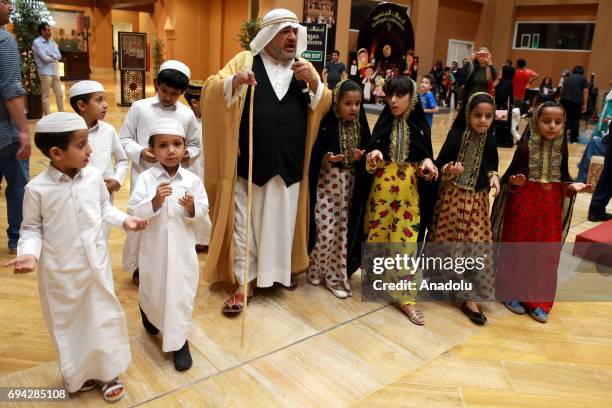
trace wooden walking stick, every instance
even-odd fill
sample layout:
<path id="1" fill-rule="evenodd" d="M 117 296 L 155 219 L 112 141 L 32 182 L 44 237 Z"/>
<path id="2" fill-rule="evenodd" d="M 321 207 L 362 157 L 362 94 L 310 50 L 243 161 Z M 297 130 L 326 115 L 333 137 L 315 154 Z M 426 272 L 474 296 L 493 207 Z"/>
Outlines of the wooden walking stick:
<path id="1" fill-rule="evenodd" d="M 255 86 L 251 84 L 250 89 L 249 122 L 248 165 L 247 202 L 247 215 L 246 238 L 245 262 L 243 279 L 244 285 L 244 302 L 242 316 L 241 348 L 244 348 L 244 344 L 246 335 L 247 323 L 248 302 L 249 284 L 249 261 L 251 237 L 252 209 L 252 178 L 253 156 L 253 120 L 254 98 Z"/>

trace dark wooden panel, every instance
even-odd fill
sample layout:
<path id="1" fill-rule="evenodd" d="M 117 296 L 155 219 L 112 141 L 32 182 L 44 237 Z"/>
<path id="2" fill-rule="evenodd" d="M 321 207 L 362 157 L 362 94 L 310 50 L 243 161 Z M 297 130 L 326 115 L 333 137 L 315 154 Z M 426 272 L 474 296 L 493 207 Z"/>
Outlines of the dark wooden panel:
<path id="1" fill-rule="evenodd" d="M 63 80 L 78 80 L 89 79 L 90 72 L 89 54 L 84 52 L 62 52 L 64 67 L 64 74 Z"/>

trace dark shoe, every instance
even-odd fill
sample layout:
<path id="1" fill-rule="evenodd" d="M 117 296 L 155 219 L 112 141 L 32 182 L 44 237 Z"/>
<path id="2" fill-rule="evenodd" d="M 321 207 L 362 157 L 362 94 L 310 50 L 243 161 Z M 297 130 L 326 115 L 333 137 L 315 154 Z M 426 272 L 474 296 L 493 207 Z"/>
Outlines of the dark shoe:
<path id="1" fill-rule="evenodd" d="M 143 326 L 150 335 L 155 335 L 159 333 L 159 329 L 156 328 L 148 319 L 141 307 L 140 309 Z"/>
<path id="2" fill-rule="evenodd" d="M 139 285 L 139 269 L 137 268 L 134 272 L 132 277 L 132 281 L 134 284 L 134 285 L 138 287 Z"/>
<path id="3" fill-rule="evenodd" d="M 601 214 L 597 214 L 589 213 L 588 218 L 588 220 L 592 222 L 596 222 L 607 221 L 612 220 L 612 214 L 610 213 L 605 213 L 605 212 Z"/>
<path id="4" fill-rule="evenodd" d="M 184 371 L 192 367 L 192 358 L 189 349 L 188 342 L 187 340 L 181 349 L 173 352 L 173 356 L 175 368 L 178 371 Z"/>
<path id="5" fill-rule="evenodd" d="M 466 302 L 464 302 L 461 307 L 461 310 L 474 324 L 479 325 L 483 325 L 486 323 L 487 319 L 485 315 L 480 312 L 475 312 L 468 308 Z"/>

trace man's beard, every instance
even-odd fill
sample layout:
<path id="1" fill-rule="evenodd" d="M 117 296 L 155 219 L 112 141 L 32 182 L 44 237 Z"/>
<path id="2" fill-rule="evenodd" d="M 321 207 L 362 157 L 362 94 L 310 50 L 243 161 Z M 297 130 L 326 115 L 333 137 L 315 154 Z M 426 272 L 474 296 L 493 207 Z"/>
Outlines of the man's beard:
<path id="1" fill-rule="evenodd" d="M 271 57 L 279 61 L 283 62 L 287 62 L 292 61 L 295 57 L 296 53 L 295 51 L 291 52 L 287 52 L 281 47 L 271 44 L 265 49 Z"/>

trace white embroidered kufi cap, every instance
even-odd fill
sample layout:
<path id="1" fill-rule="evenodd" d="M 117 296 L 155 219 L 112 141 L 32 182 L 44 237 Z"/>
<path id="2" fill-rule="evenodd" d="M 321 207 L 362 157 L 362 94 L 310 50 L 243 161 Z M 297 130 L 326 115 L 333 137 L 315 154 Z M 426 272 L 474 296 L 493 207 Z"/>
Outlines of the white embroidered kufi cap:
<path id="1" fill-rule="evenodd" d="M 149 131 L 149 136 L 158 135 L 169 135 L 180 136 L 186 139 L 186 133 L 184 128 L 182 124 L 176 120 L 171 118 L 157 118 L 152 124 Z"/>
<path id="2" fill-rule="evenodd" d="M 185 64 L 177 60 L 169 60 L 167 61 L 166 61 L 160 66 L 159 71 L 160 72 L 167 69 L 173 69 L 178 71 L 182 73 L 189 79 L 191 79 L 191 72 L 188 66 Z"/>
<path id="3" fill-rule="evenodd" d="M 279 8 L 269 11 L 262 20 L 261 29 L 250 44 L 251 50 L 255 56 L 260 53 L 265 47 L 280 31 L 289 26 L 298 30 L 296 48 L 296 57 L 300 57 L 303 52 L 307 49 L 307 30 L 305 26 L 300 25 L 296 15 L 292 12 L 288 10 Z"/>
<path id="4" fill-rule="evenodd" d="M 106 92 L 102 84 L 96 81 L 90 80 L 84 80 L 76 83 L 70 88 L 69 95 L 69 99 L 76 96 L 98 92 Z"/>
<path id="5" fill-rule="evenodd" d="M 35 130 L 36 133 L 57 133 L 88 129 L 87 125 L 83 118 L 76 113 L 66 112 L 56 112 L 48 115 L 39 120 L 36 125 Z"/>

